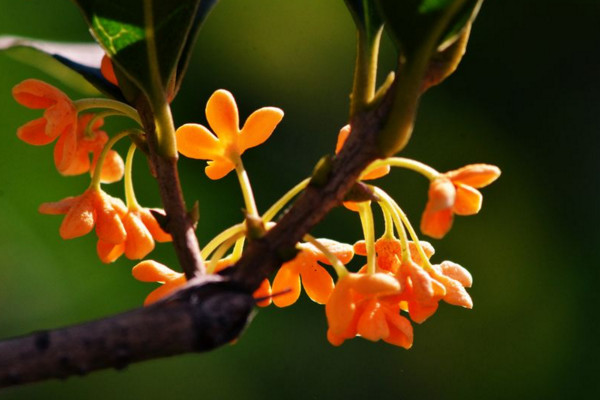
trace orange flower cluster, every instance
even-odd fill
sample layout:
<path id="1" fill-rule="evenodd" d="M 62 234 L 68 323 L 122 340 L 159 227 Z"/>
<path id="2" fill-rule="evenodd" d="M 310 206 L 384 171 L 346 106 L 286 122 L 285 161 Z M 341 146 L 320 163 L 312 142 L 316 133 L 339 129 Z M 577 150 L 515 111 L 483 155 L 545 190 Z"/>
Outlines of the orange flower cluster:
<path id="1" fill-rule="evenodd" d="M 235 100 L 230 92 L 221 89 L 216 91 L 207 102 L 206 111 L 206 119 L 216 135 L 202 125 L 196 124 L 186 124 L 178 128 L 176 132 L 178 151 L 189 158 L 208 160 L 208 165 L 205 170 L 208 177 L 214 180 L 222 178 L 234 169 L 238 159 L 245 150 L 260 145 L 268 139 L 283 117 L 283 111 L 274 107 L 265 107 L 256 111 L 249 116 L 241 130 L 239 126 L 239 114 Z"/>
<path id="2" fill-rule="evenodd" d="M 436 238 L 442 238 L 451 228 L 454 214 L 461 215 L 472 215 L 478 213 L 481 208 L 482 200 L 482 194 L 476 189 L 487 186 L 496 180 L 500 175 L 500 169 L 496 166 L 485 164 L 472 164 L 459 169 L 447 172 L 434 179 L 430 185 L 426 207 L 421 219 L 421 231 L 429 236 Z"/>
<path id="3" fill-rule="evenodd" d="M 448 261 L 429 268 L 419 254 L 415 243 L 409 242 L 411 259 L 405 263 L 401 263 L 401 243 L 395 238 L 380 238 L 375 244 L 378 272 L 368 275 L 365 268 L 355 274 L 350 274 L 339 281 L 326 307 L 326 312 L 329 325 L 328 339 L 334 345 L 340 345 L 344 340 L 352 338 L 357 335 L 373 341 L 382 340 L 401 347 L 408 348 L 412 345 L 412 329 L 408 320 L 400 315 L 400 311 L 407 311 L 414 322 L 422 323 L 436 311 L 440 300 L 467 308 L 472 308 L 472 300 L 464 288 L 472 286 L 472 279 L 468 271 L 459 265 Z M 365 241 L 358 241 L 354 247 L 356 254 L 366 255 Z M 420 242 L 428 259 L 434 252 L 433 248 L 428 242 Z"/>
<path id="4" fill-rule="evenodd" d="M 100 259 L 106 263 L 113 262 L 124 253 L 127 258 L 134 259 L 141 259 L 154 249 L 154 240 L 161 242 L 170 241 L 171 237 L 162 230 L 148 209 L 128 209 L 120 199 L 112 197 L 101 190 L 96 188 L 90 188 L 81 195 L 76 197 L 68 197 L 60 201 L 52 203 L 45 203 L 40 206 L 39 211 L 44 214 L 65 215 L 59 230 L 62 239 L 71 239 L 85 235 L 95 228 L 98 239 L 97 251 Z"/>
<path id="5" fill-rule="evenodd" d="M 18 129 L 17 136 L 26 143 L 39 146 L 48 144 L 56 140 L 54 151 L 54 160 L 57 170 L 64 175 L 77 175 L 93 170 L 99 155 L 108 139 L 106 133 L 98 129 L 103 125 L 103 119 L 96 119 L 90 129 L 86 129 L 93 118 L 92 114 L 83 115 L 78 119 L 77 112 L 71 100 L 60 90 L 44 82 L 33 79 L 28 79 L 15 86 L 12 93 L 17 102 L 29 108 L 36 109 L 45 109 L 43 117 L 29 122 Z M 123 175 L 123 160 L 116 152 L 110 151 L 107 156 L 101 172 L 102 181 L 108 183 L 120 180 Z M 90 163 L 90 153 L 93 157 Z"/>

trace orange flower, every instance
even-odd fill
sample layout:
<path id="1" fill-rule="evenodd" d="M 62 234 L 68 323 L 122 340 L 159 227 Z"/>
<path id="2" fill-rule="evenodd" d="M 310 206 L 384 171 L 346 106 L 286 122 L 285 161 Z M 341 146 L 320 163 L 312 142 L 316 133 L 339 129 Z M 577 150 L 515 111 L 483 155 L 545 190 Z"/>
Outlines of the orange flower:
<path id="1" fill-rule="evenodd" d="M 400 266 L 401 262 L 401 243 L 398 239 L 382 237 L 375 242 L 375 248 L 377 256 L 377 264 L 380 270 L 389 272 L 396 273 Z M 411 257 L 413 261 L 419 265 L 423 264 L 419 253 L 414 242 L 410 241 L 408 243 Z M 365 241 L 361 240 L 354 244 L 354 252 L 358 255 L 366 256 L 367 254 Z M 419 241 L 424 250 L 429 259 L 435 251 L 431 244 L 425 241 Z"/>
<path id="2" fill-rule="evenodd" d="M 388 297 L 393 299 L 400 291 L 401 287 L 399 282 L 392 276 L 386 273 L 364 274 L 350 273 L 339 280 L 326 306 L 326 314 L 329 327 L 327 335 L 329 342 L 335 346 L 341 345 L 345 340 L 353 338 L 358 335 L 372 341 L 383 340 L 391 344 L 409 349 L 412 345 L 413 337 L 412 326 L 408 320 L 400 315 L 400 310 L 397 302 L 387 300 Z"/>
<path id="3" fill-rule="evenodd" d="M 162 264 L 152 260 L 145 260 L 133 267 L 132 272 L 135 279 L 144 282 L 154 282 L 163 283 L 160 287 L 151 292 L 144 301 L 144 305 L 149 305 L 169 295 L 181 287 L 187 282 L 184 274 L 177 272 Z M 262 299 L 256 303 L 261 307 L 270 304 L 270 288 L 268 284 L 268 280 L 265 280 L 253 295 L 257 299 Z M 214 272 L 217 272 L 231 266 L 231 261 L 227 258 L 220 260 Z"/>
<path id="4" fill-rule="evenodd" d="M 421 323 L 434 314 L 438 307 L 438 303 L 442 299 L 450 304 L 471 309 L 473 305 L 472 300 L 464 288 L 472 285 L 472 279 L 468 271 L 459 265 L 446 260 L 442 264 L 433 266 L 434 271 L 428 272 L 414 263 L 403 264 L 397 275 L 400 282 L 403 286 L 403 291 L 399 299 L 405 303 L 401 306 L 407 309 L 413 322 Z"/>
<path id="5" fill-rule="evenodd" d="M 75 151 L 72 155 L 68 167 L 60 172 L 64 175 L 78 175 L 89 171 L 93 172 L 99 156 L 104 146 L 108 140 L 108 136 L 104 131 L 100 130 L 104 122 L 102 118 L 95 120 L 88 133 L 86 129 L 95 114 L 86 114 L 79 117 L 77 128 L 77 143 Z M 101 182 L 106 183 L 110 183 L 118 181 L 123 177 L 124 171 L 124 162 L 118 153 L 113 150 L 109 150 L 102 166 L 101 175 Z M 58 160 L 63 159 L 65 150 L 61 143 L 61 138 L 55 147 L 54 152 L 55 163 L 58 165 Z M 90 153 L 94 157 L 90 163 Z"/>
<path id="6" fill-rule="evenodd" d="M 207 102 L 206 111 L 206 117 L 216 136 L 212 134 L 210 130 L 199 124 L 186 124 L 177 129 L 176 133 L 178 150 L 184 155 L 191 158 L 209 160 L 205 172 L 210 179 L 220 179 L 234 169 L 238 159 L 246 149 L 260 145 L 267 140 L 283 117 L 283 111 L 277 108 L 271 107 L 261 108 L 250 115 L 240 131 L 239 126 L 239 118 L 237 106 L 235 100 L 230 92 L 222 89 L 216 91 Z"/>
<path id="7" fill-rule="evenodd" d="M 125 240 L 120 243 L 110 243 L 99 239 L 97 245 L 97 252 L 101 261 L 105 263 L 112 263 L 124 253 L 128 259 L 142 259 L 154 249 L 154 241 L 163 242 L 167 242 L 172 240 L 171 236 L 163 231 L 149 209 L 145 208 L 127 209 L 129 210 L 118 209 L 119 215 L 127 234 Z"/>
<path id="8" fill-rule="evenodd" d="M 472 215 L 479 212 L 482 202 L 482 194 L 475 188 L 481 188 L 490 184 L 500 176 L 501 171 L 496 166 L 484 164 L 472 164 L 459 169 L 447 172 L 432 180 L 430 185 L 426 207 L 421 220 L 421 229 L 423 233 L 435 238 L 441 238 L 450 230 L 453 220 L 453 215 Z"/>
<path id="9" fill-rule="evenodd" d="M 126 238 L 127 234 L 124 226 L 119 217 L 118 209 L 125 209 L 124 205 L 119 199 L 111 197 L 101 190 L 94 188 L 89 188 L 82 195 L 75 197 L 68 197 L 58 202 L 50 203 L 44 203 L 39 207 L 39 211 L 44 214 L 50 214 L 55 215 L 66 214 L 59 229 L 60 236 L 64 239 L 70 239 L 82 236 L 90 232 L 95 227 L 98 238 L 105 242 L 115 244 L 122 243 Z"/>
<path id="10" fill-rule="evenodd" d="M 58 89 L 44 82 L 33 79 L 28 79 L 15 86 L 12 91 L 13 96 L 18 103 L 32 109 L 45 109 L 44 117 L 29 122 L 18 129 L 17 136 L 26 143 L 34 145 L 46 145 L 58 138 L 57 147 L 61 148 L 61 157 L 55 159 L 57 169 L 61 172 L 67 169 L 76 151 L 77 141 L 76 131 L 77 127 L 77 111 L 68 96 Z"/>
<path id="11" fill-rule="evenodd" d="M 310 299 L 320 304 L 326 303 L 334 288 L 333 280 L 327 271 L 318 262 L 331 263 L 324 254 L 310 243 L 300 244 L 301 250 L 293 260 L 285 263 L 281 266 L 274 279 L 272 291 L 276 294 L 273 298 L 274 304 L 279 307 L 286 307 L 296 302 L 300 295 L 301 283 Z M 353 257 L 352 246 L 327 239 L 319 239 L 320 242 L 344 264 L 348 263 Z"/>

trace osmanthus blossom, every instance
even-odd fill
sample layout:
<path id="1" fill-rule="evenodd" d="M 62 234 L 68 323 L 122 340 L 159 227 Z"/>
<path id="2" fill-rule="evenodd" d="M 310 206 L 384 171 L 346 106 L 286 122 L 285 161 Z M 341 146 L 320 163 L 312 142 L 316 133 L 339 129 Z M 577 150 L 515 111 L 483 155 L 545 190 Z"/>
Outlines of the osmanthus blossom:
<path id="1" fill-rule="evenodd" d="M 234 97 L 230 92 L 220 89 L 215 92 L 207 102 L 206 111 L 206 117 L 209 124 L 215 134 L 201 124 L 186 124 L 177 129 L 176 134 L 178 151 L 189 158 L 208 160 L 208 165 L 205 170 L 208 177 L 214 180 L 224 177 L 235 168 L 245 150 L 260 145 L 268 139 L 283 117 L 283 111 L 274 107 L 264 107 L 254 112 L 249 116 L 241 130 L 239 126 L 239 113 Z"/>
<path id="2" fill-rule="evenodd" d="M 104 122 L 102 118 L 95 119 L 89 129 L 86 129 L 94 117 L 94 114 L 84 114 L 78 119 L 77 130 L 77 145 L 75 151 L 71 156 L 71 160 L 65 170 L 60 172 L 64 175 L 77 175 L 89 172 L 93 172 L 101 152 L 108 140 L 108 136 L 105 131 L 100 130 Z M 114 150 L 109 150 L 102 165 L 101 174 L 101 182 L 106 183 L 110 183 L 118 181 L 122 179 L 124 172 L 124 162 L 120 155 Z M 54 152 L 55 161 L 65 158 L 63 154 L 64 148 L 57 143 Z M 90 161 L 90 154 L 92 158 Z"/>
<path id="3" fill-rule="evenodd" d="M 421 231 L 425 234 L 434 238 L 442 238 L 451 228 L 454 214 L 461 215 L 472 215 L 478 213 L 481 208 L 482 200 L 482 195 L 477 189 L 489 185 L 499 177 L 501 172 L 498 167 L 486 164 L 472 164 L 456 170 L 449 171 L 440 175 L 431 181 L 428 194 L 428 200 L 421 221 Z"/>
<path id="4" fill-rule="evenodd" d="M 104 242 L 116 244 L 121 243 L 126 239 L 127 233 L 119 215 L 119 210 L 124 210 L 125 206 L 121 200 L 110 196 L 98 188 L 93 187 L 88 189 L 80 196 L 66 198 L 57 202 L 43 203 L 39 208 L 39 213 L 55 215 L 65 215 L 59 230 L 60 236 L 64 239 L 71 239 L 85 235 L 95 228 L 98 238 Z"/>
<path id="5" fill-rule="evenodd" d="M 128 209 L 120 208 L 117 210 L 126 232 L 126 237 L 124 241 L 120 243 L 111 243 L 99 239 L 97 243 L 97 253 L 101 261 L 105 263 L 111 263 L 118 259 L 123 253 L 129 259 L 141 259 L 147 256 L 155 247 L 155 241 L 160 242 L 168 242 L 173 239 L 168 233 L 164 232 L 151 212 L 150 209 L 141 207 L 129 207 Z"/>
<path id="6" fill-rule="evenodd" d="M 326 305 L 326 313 L 328 324 L 327 338 L 332 345 L 339 346 L 346 340 L 359 336 L 372 341 L 382 340 L 391 344 L 408 349 L 413 345 L 413 330 L 409 321 L 404 317 L 400 315 L 400 307 L 395 298 L 402 288 L 398 280 L 389 273 L 380 272 L 375 274 L 349 273 L 340 278 Z"/>
<path id="7" fill-rule="evenodd" d="M 56 140 L 54 151 L 54 162 L 57 169 L 62 175 L 77 175 L 93 170 L 96 161 L 104 145 L 108 140 L 108 135 L 99 129 L 103 124 L 103 120 L 99 118 L 94 121 L 90 129 L 86 129 L 94 116 L 89 113 L 78 118 L 76 109 L 68 96 L 58 89 L 44 82 L 33 79 L 28 79 L 15 86 L 12 92 L 16 101 L 29 108 L 36 109 L 45 109 L 44 116 L 29 122 L 18 129 L 17 136 L 26 143 L 39 146 L 49 144 Z M 108 183 L 120 180 L 123 175 L 123 161 L 117 152 L 110 150 L 102 167 L 101 178 L 102 182 Z"/>
<path id="8" fill-rule="evenodd" d="M 12 90 L 13 96 L 18 103 L 32 109 L 44 109 L 44 116 L 29 122 L 19 128 L 16 135 L 26 143 L 39 146 L 48 144 L 59 138 L 56 146 L 60 148 L 61 157 L 55 158 L 55 163 L 59 172 L 65 171 L 70 165 L 77 146 L 77 111 L 73 103 L 67 95 L 53 86 L 35 79 L 28 79 L 15 86 Z"/>
<path id="9" fill-rule="evenodd" d="M 149 305 L 171 294 L 183 286 L 187 281 L 184 274 L 174 271 L 165 265 L 152 260 L 144 260 L 133 267 L 132 272 L 133 277 L 142 282 L 152 282 L 161 283 L 161 286 L 151 292 L 144 301 L 144 305 Z M 255 291 L 253 295 L 259 306 L 266 306 L 270 304 L 271 292 L 268 280 L 264 280 L 260 287 Z M 232 262 L 229 258 L 224 258 L 218 262 L 215 273 L 231 266 Z"/>
<path id="10" fill-rule="evenodd" d="M 309 298 L 319 304 L 325 304 L 334 288 L 334 283 L 331 276 L 320 263 L 332 264 L 325 255 L 311 243 L 304 243 L 299 246 L 300 250 L 294 259 L 283 264 L 274 278 L 272 288 L 274 304 L 279 307 L 286 307 L 295 303 L 300 296 L 301 286 L 303 286 Z M 351 245 L 334 241 L 329 239 L 317 239 L 320 243 L 328 249 L 330 253 L 336 256 L 342 264 L 348 263 L 352 258 L 354 253 Z"/>
<path id="11" fill-rule="evenodd" d="M 118 82 L 115 74 L 113 65 L 111 59 L 105 54 L 102 59 L 101 62 L 100 70 L 103 77 L 111 83 L 117 86 L 118 86 Z"/>

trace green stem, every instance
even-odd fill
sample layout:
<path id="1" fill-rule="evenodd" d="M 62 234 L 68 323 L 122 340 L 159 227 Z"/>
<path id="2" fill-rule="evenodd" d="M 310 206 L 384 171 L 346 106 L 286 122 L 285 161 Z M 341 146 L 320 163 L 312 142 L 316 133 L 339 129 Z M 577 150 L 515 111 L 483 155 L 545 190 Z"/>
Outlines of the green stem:
<path id="1" fill-rule="evenodd" d="M 119 111 L 110 110 L 106 111 L 95 113 L 88 123 L 85 128 L 85 137 L 88 138 L 93 139 L 94 135 L 92 131 L 94 124 L 100 119 L 111 116 L 127 116 Z"/>
<path id="2" fill-rule="evenodd" d="M 421 244 L 417 235 L 408 218 L 404 212 L 399 206 L 391 197 L 381 190 L 376 190 L 379 188 L 374 188 L 377 195 L 386 200 L 393 209 L 397 216 L 401 221 L 408 231 L 408 232 L 416 247 L 419 254 L 422 259 L 424 264 L 422 267 L 429 272 L 434 270 Z"/>
<path id="3" fill-rule="evenodd" d="M 385 229 L 383 237 L 387 239 L 395 239 L 393 230 L 394 229 L 392 216 L 390 210 L 385 205 L 380 202 L 378 203 L 382 211 L 384 217 Z"/>
<path id="4" fill-rule="evenodd" d="M 100 189 L 102 167 L 106 157 L 108 153 L 117 141 L 131 134 L 131 131 L 127 130 L 120 133 L 111 138 L 105 145 L 97 160 L 92 179 L 90 186 L 90 188 Z"/>
<path id="5" fill-rule="evenodd" d="M 372 274 L 376 272 L 375 236 L 373 216 L 370 202 L 362 202 L 358 204 L 360 217 L 365 239 L 367 255 L 367 273 Z"/>
<path id="6" fill-rule="evenodd" d="M 137 146 L 133 142 L 129 148 L 126 158 L 125 167 L 125 174 L 124 181 L 126 204 L 129 210 L 137 210 L 141 208 L 136 198 L 134 188 L 133 189 L 132 172 L 133 158 Z"/>
<path id="7" fill-rule="evenodd" d="M 351 95 L 350 116 L 351 117 L 368 106 L 375 94 L 377 73 L 378 55 L 381 35 L 384 28 L 380 28 L 372 37 L 368 37 L 366 29 L 357 29 L 357 52 L 352 93 Z"/>
<path id="8" fill-rule="evenodd" d="M 112 110 L 116 111 L 120 113 L 125 116 L 129 117 L 140 125 L 142 125 L 140 118 L 136 110 L 132 107 L 126 104 L 116 100 L 99 98 L 89 98 L 87 99 L 82 99 L 74 101 L 74 105 L 78 113 L 91 109 L 96 109 L 100 108 Z"/>
<path id="9" fill-rule="evenodd" d="M 256 205 L 251 185 L 249 180 L 248 175 L 244 167 L 242 162 L 241 157 L 237 157 L 237 160 L 235 160 L 235 168 L 243 196 L 247 213 L 251 216 L 255 217 L 260 218 Z"/>
<path id="10" fill-rule="evenodd" d="M 234 248 L 232 252 L 232 261 L 235 262 L 241 257 L 243 251 L 245 240 L 245 236 L 242 237 L 236 241 Z"/>
<path id="11" fill-rule="evenodd" d="M 245 224 L 241 223 L 233 226 L 227 229 L 216 236 L 202 249 L 201 254 L 203 259 L 207 259 L 214 250 L 222 243 L 232 237 L 240 233 L 245 232 Z"/>
<path id="12" fill-rule="evenodd" d="M 217 249 L 214 253 L 209 264 L 207 268 L 207 274 L 213 274 L 217 266 L 218 262 L 222 259 L 225 254 L 243 234 L 243 232 L 239 232 L 222 243 Z"/>
<path id="13" fill-rule="evenodd" d="M 287 204 L 299 193 L 304 190 L 310 181 L 310 177 L 302 181 L 295 186 L 290 190 L 268 209 L 264 214 L 262 218 L 264 222 L 268 222 L 272 220 L 283 207 Z"/>
<path id="14" fill-rule="evenodd" d="M 441 175 L 438 171 L 431 167 L 425 164 L 418 161 L 402 157 L 392 157 L 381 160 L 378 160 L 369 165 L 369 167 L 364 171 L 362 175 L 364 175 L 369 172 L 379 167 L 387 165 L 394 167 L 398 167 L 408 169 L 416 172 L 426 177 L 427 179 L 432 180 L 436 178 Z"/>
<path id="15" fill-rule="evenodd" d="M 314 246 L 325 255 L 333 267 L 339 279 L 348 274 L 348 270 L 335 254 L 334 254 L 315 238 L 309 234 L 305 234 L 303 239 L 310 243 Z"/>
<path id="16" fill-rule="evenodd" d="M 170 107 L 166 100 L 152 105 L 156 130 L 155 135 L 156 133 L 157 153 L 161 156 L 167 158 L 176 159 L 178 155 L 177 150 L 175 134 L 175 129 Z"/>

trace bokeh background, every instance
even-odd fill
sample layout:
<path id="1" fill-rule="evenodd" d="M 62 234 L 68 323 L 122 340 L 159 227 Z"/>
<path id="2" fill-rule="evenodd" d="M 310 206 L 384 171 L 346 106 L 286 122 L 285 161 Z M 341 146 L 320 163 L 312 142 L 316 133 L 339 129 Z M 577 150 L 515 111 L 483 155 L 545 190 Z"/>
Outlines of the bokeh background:
<path id="1" fill-rule="evenodd" d="M 458 218 L 451 233 L 442 241 L 434 241 L 437 262 L 449 258 L 468 268 L 474 276 L 473 311 L 442 305 L 436 315 L 415 329 L 415 344 L 410 351 L 355 338 L 337 349 L 327 344 L 324 309 L 305 298 L 289 309 L 262 308 L 238 343 L 207 354 L 194 354 L 133 365 L 122 371 L 104 371 L 62 382 L 54 381 L 5 390 L 2 399 L 184 399 L 350 399 L 367 397 L 381 399 L 544 399 L 593 398 L 598 395 L 598 298 L 600 78 L 600 2 L 593 0 L 506 0 L 485 2 L 475 25 L 466 57 L 452 78 L 423 96 L 414 137 L 402 155 L 421 160 L 443 171 L 476 162 L 494 163 L 504 170 L 500 180 L 484 191 L 484 208 L 477 217 Z M 214 89 L 227 88 L 236 95 L 243 118 L 260 106 L 271 105 L 285 109 L 286 117 L 268 143 L 243 155 L 262 211 L 309 172 L 320 156 L 333 150 L 338 129 L 346 123 L 354 53 L 353 24 L 341 0 L 223 0 L 214 10 L 201 33 L 183 89 L 173 105 L 176 123 L 204 122 L 203 106 Z M 151 287 L 130 278 L 131 260 L 102 265 L 96 258 L 94 235 L 63 242 L 57 233 L 61 218 L 37 214 L 38 204 L 83 192 L 87 177 L 61 178 L 53 168 L 51 149 L 26 146 L 15 137 L 17 127 L 39 114 L 16 105 L 10 94 L 11 87 L 27 77 L 45 78 L 45 74 L 0 55 L 0 114 L 2 130 L 0 150 L 0 338 L 91 320 L 139 306 Z M 91 40 L 78 11 L 69 1 L 0 1 L 0 33 L 67 41 Z M 201 242 L 241 219 L 242 200 L 233 175 L 213 183 L 203 175 L 203 162 L 181 160 L 185 199 L 201 201 L 199 236 Z M 427 181 L 401 170 L 377 182 L 397 199 L 417 225 L 426 197 Z M 360 223 L 354 214 L 337 208 L 312 233 L 352 243 L 360 237 Z M 139 198 L 148 206 L 158 206 L 157 190 L 141 157 L 136 160 L 135 182 Z M 394 66 L 393 50 L 386 38 L 381 57 L 382 76 Z M 152 258 L 176 265 L 170 245 L 159 245 Z M 123 191 L 117 183 L 105 189 L 116 196 Z M 109 129 L 119 129 L 119 123 L 110 123 Z"/>

